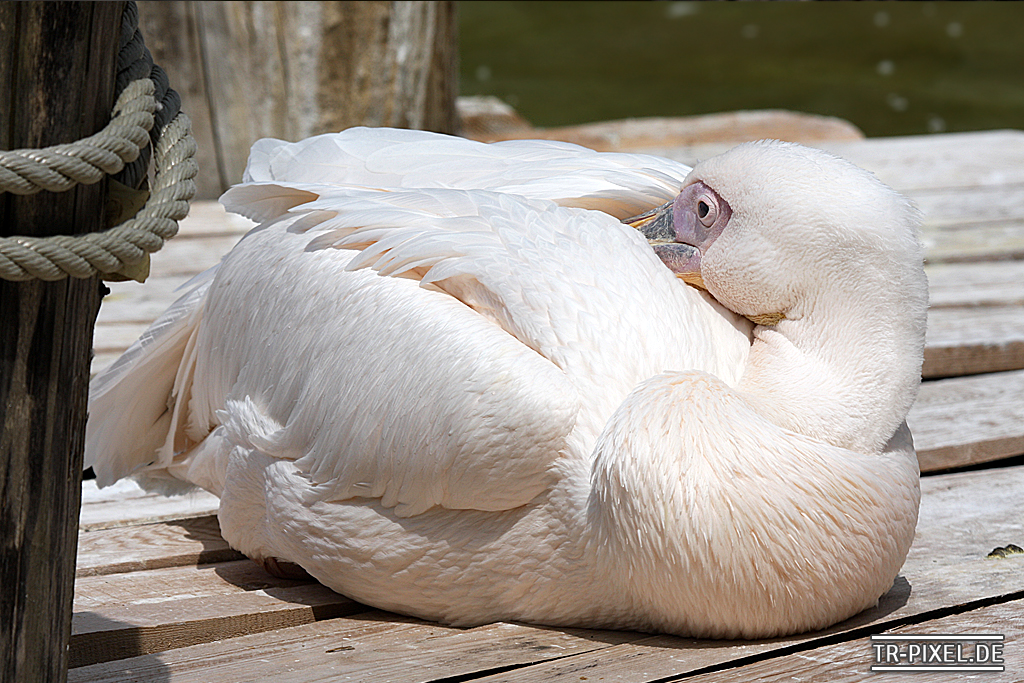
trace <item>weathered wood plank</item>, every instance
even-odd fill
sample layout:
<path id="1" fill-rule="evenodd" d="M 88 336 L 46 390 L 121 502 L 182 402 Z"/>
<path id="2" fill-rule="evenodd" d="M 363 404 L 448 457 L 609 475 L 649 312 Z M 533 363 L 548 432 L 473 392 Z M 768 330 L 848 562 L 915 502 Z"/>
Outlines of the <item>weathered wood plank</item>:
<path id="1" fill-rule="evenodd" d="M 173 600 L 154 603 L 134 603 L 99 607 L 73 615 L 69 666 L 75 667 L 176 649 L 192 645 L 281 629 L 364 611 L 368 609 L 318 584 L 294 586 Z"/>
<path id="2" fill-rule="evenodd" d="M 907 419 L 913 433 L 922 470 L 926 472 L 991 461 L 1024 453 L 1024 370 L 925 382 Z"/>
<path id="3" fill-rule="evenodd" d="M 1024 221 L 1008 221 L 973 225 L 969 229 L 943 230 L 922 230 L 921 241 L 924 246 L 926 263 L 942 263 L 971 262 L 1019 259 L 1024 258 Z"/>
<path id="4" fill-rule="evenodd" d="M 871 667 L 877 663 L 870 636 L 762 661 L 733 669 L 699 675 L 686 680 L 698 683 L 706 683 L 722 681 L 767 682 L 771 681 L 832 682 L 858 682 L 872 676 Z M 1019 646 L 1024 639 L 1024 599 L 983 607 L 963 613 L 939 618 L 923 623 L 904 626 L 887 631 L 885 635 L 974 634 L 1000 634 L 1005 636 L 1002 649 L 1005 670 L 1003 674 L 996 672 L 930 672 L 916 675 L 927 678 L 928 682 L 939 681 L 977 680 L 994 681 L 1019 680 L 1024 667 L 1024 650 Z M 908 672 L 876 673 L 881 678 L 887 674 L 894 678 L 915 675 Z"/>
<path id="5" fill-rule="evenodd" d="M 77 573 L 79 577 L 175 566 L 193 565 L 243 559 L 243 555 L 231 549 L 221 536 L 216 516 L 209 516 L 192 519 L 122 528 L 107 529 L 84 532 L 79 535 Z"/>
<path id="6" fill-rule="evenodd" d="M 193 239 L 171 240 L 167 242 L 162 250 L 152 258 L 151 269 L 151 276 L 156 277 L 183 275 L 192 276 L 217 264 L 220 260 L 237 242 L 239 237 L 233 234 L 214 236 Z"/>
<path id="7" fill-rule="evenodd" d="M 546 629 L 510 623 L 498 623 L 465 630 L 409 620 L 382 612 L 371 612 L 350 617 L 167 652 L 159 658 L 166 681 L 247 680 L 272 680 L 286 677 L 291 682 L 342 680 L 380 681 L 417 683 L 455 676 L 467 676 L 503 667 L 570 656 L 638 637 L 638 634 L 570 629 Z M 75 670 L 69 679 L 93 682 L 135 680 L 130 676 L 154 672 L 143 659 L 116 662 Z M 254 651 L 259 653 L 258 661 L 252 658 Z"/>
<path id="8" fill-rule="evenodd" d="M 199 489 L 177 496 L 165 496 L 144 491 L 132 479 L 124 479 L 105 489 L 99 489 L 94 480 L 83 482 L 82 505 L 79 516 L 79 529 L 83 531 L 205 516 L 215 514 L 219 507 L 219 498 Z"/>
<path id="9" fill-rule="evenodd" d="M 922 373 L 925 378 L 949 377 L 1024 368 L 1024 306 L 988 306 L 964 308 L 937 308 L 929 310 L 924 363 Z"/>
<path id="10" fill-rule="evenodd" d="M 212 676 L 214 680 L 262 680 L 256 668 L 246 671 L 249 666 L 279 661 L 296 651 L 311 650 L 329 662 L 332 657 L 342 657 L 355 647 L 349 644 L 355 639 L 370 638 L 376 633 L 420 631 L 425 625 L 421 622 L 381 612 L 369 612 L 358 616 L 319 622 L 277 631 L 272 634 L 245 636 L 224 642 L 199 645 L 168 652 L 159 656 L 147 655 L 73 669 L 69 673 L 68 682 L 106 683 L 156 680 L 168 683 L 176 676 L 178 680 L 212 680 L 203 676 Z M 429 635 L 440 634 L 450 630 L 439 626 L 432 626 Z M 232 669 L 237 673 L 233 676 L 227 675 Z M 296 680 L 289 675 L 287 681 Z"/>
<path id="11" fill-rule="evenodd" d="M 210 564 L 169 567 L 121 573 L 78 577 L 75 588 L 74 611 L 79 612 L 116 605 L 157 604 L 209 596 L 223 596 L 241 592 L 298 586 L 312 583 L 312 580 L 295 580 L 278 578 L 269 574 L 253 561 L 244 559 Z"/>
<path id="12" fill-rule="evenodd" d="M 374 620 L 364 614 L 167 652 L 158 659 L 141 657 L 75 670 L 76 680 L 117 681 L 158 674 L 168 681 L 190 681 L 244 678 L 258 680 L 286 676 L 293 681 L 325 680 L 344 675 L 353 680 L 428 681 L 474 674 L 514 666 L 518 668 L 480 680 L 571 681 L 621 678 L 632 681 L 651 680 L 689 672 L 864 627 L 884 629 L 886 624 L 981 600 L 1008 598 L 1024 590 L 1024 576 L 1018 559 L 996 560 L 984 558 L 991 548 L 1024 536 L 1024 521 L 1017 515 L 1019 491 L 1024 485 L 1024 467 L 929 477 L 922 482 L 923 499 L 917 539 L 901 578 L 877 607 L 825 632 L 769 641 L 743 642 L 704 641 L 629 633 L 608 633 L 499 624 L 463 631 L 382 614 Z"/>
<path id="13" fill-rule="evenodd" d="M 903 192 L 914 193 L 924 190 L 955 189 L 960 190 L 981 186 L 1024 184 L 1024 166 L 1019 162 L 1024 156 L 1024 132 L 1013 130 L 998 130 L 937 135 L 875 138 L 854 142 L 836 142 L 822 143 L 821 147 L 833 151 L 854 163 L 874 172 L 884 182 Z"/>
<path id="14" fill-rule="evenodd" d="M 959 187 L 914 191 L 909 194 L 924 214 L 924 224 L 926 229 L 949 227 L 969 227 L 977 223 L 986 223 L 995 221 L 1024 220 L 1024 186 L 1013 184 L 994 184 L 969 188 L 969 192 Z"/>
<path id="15" fill-rule="evenodd" d="M 925 270 L 929 280 L 929 304 L 932 309 L 956 307 L 995 306 L 1024 306 L 1024 261 L 997 261 L 983 264 L 966 263 L 937 264 L 926 266 Z"/>
<path id="16" fill-rule="evenodd" d="M 917 533 L 907 561 L 917 564 L 938 567 L 952 565 L 969 565 L 975 568 L 992 567 L 993 571 L 1008 564 L 986 558 L 992 549 L 1014 543 L 1024 547 L 1024 517 L 1021 513 L 1021 493 L 1024 489 L 1024 465 L 924 477 L 921 482 L 922 500 Z M 1023 572 L 1017 579 L 1024 580 Z"/>

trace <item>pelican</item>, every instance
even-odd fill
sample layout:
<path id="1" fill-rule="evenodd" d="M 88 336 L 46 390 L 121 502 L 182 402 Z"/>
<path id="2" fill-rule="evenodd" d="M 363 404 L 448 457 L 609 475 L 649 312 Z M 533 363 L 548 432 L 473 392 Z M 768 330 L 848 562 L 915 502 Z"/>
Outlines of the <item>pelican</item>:
<path id="1" fill-rule="evenodd" d="M 214 268 L 193 280 L 179 299 L 122 357 L 91 383 L 86 455 L 101 486 L 131 475 L 150 487 L 199 486 L 219 496 L 220 529 L 230 545 L 273 570 L 295 564 L 328 587 L 370 606 L 459 626 L 511 620 L 547 625 L 639 630 L 709 638 L 763 638 L 824 628 L 872 606 L 892 585 L 913 540 L 919 502 L 919 468 L 905 417 L 919 389 L 927 299 L 916 208 L 872 175 L 829 153 L 775 140 L 748 143 L 689 167 L 653 156 L 599 153 L 561 142 L 519 141 L 484 144 L 430 133 L 382 129 L 355 129 L 293 143 L 264 139 L 254 145 L 243 182 L 221 198 L 227 208 L 259 222 Z"/>

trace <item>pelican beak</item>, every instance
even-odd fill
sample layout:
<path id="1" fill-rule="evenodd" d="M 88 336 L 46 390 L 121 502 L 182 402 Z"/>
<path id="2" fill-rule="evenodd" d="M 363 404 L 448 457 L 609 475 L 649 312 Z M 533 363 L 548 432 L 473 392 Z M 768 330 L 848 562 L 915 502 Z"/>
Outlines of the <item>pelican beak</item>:
<path id="1" fill-rule="evenodd" d="M 647 239 L 655 253 L 675 275 L 688 283 L 701 289 L 706 289 L 700 271 L 700 252 L 696 247 L 676 241 L 677 235 L 674 218 L 674 210 L 675 200 L 622 222 L 639 230 Z"/>

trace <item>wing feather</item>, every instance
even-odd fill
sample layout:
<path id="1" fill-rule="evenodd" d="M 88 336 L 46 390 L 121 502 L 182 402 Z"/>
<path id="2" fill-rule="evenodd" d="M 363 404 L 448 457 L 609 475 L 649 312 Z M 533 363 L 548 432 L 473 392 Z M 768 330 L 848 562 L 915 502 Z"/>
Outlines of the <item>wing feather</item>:
<path id="1" fill-rule="evenodd" d="M 271 139 L 259 140 L 253 147 L 243 185 L 230 189 L 221 200 L 229 209 L 256 220 L 272 219 L 274 211 L 286 211 L 311 192 L 324 196 L 331 193 L 324 186 L 386 190 L 420 188 L 477 189 L 553 201 L 561 205 L 602 211 L 622 219 L 671 200 L 691 168 L 664 158 L 640 154 L 602 153 L 568 143 L 536 140 L 515 140 L 488 144 L 421 131 L 355 128 L 340 133 L 323 135 L 292 143 Z"/>
<path id="2" fill-rule="evenodd" d="M 586 458 L 612 412 L 638 383 L 665 370 L 701 369 L 734 384 L 748 348 L 745 323 L 671 276 L 638 233 L 615 219 L 659 205 L 675 194 L 689 168 L 655 157 L 598 153 L 565 143 L 518 141 L 487 145 L 420 132 L 364 129 L 292 143 L 262 139 L 253 149 L 244 184 L 231 189 L 221 200 L 232 210 L 263 221 L 223 260 L 212 283 L 207 282 L 156 338 L 168 340 L 154 387 L 120 373 L 99 385 L 143 391 L 153 442 L 165 418 L 163 448 L 172 450 L 173 463 L 155 462 L 178 473 L 192 469 L 215 483 L 226 449 L 255 448 L 273 457 L 294 459 L 322 499 L 372 498 L 406 516 L 438 506 L 499 511 L 523 505 L 546 490 L 561 458 Z M 203 446 L 186 447 L 212 433 Z"/>

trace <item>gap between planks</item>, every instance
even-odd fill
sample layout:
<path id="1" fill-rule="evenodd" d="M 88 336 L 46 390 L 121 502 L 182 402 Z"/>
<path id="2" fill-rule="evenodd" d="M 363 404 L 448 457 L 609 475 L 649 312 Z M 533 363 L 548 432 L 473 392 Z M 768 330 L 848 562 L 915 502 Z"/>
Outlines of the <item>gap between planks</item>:
<path id="1" fill-rule="evenodd" d="M 877 674 L 870 670 L 877 663 L 872 642 L 868 636 L 856 639 L 762 661 L 733 669 L 694 676 L 686 679 L 695 683 L 739 681 L 757 683 L 792 681 L 829 683 L 856 682 Z M 1024 653 L 1020 647 L 1024 639 L 1024 600 L 1015 600 L 940 618 L 921 624 L 913 624 L 888 630 L 885 635 L 976 634 L 996 634 L 1005 636 L 1002 647 L 1004 672 L 956 673 L 950 671 L 930 672 L 926 675 L 928 683 L 949 681 L 978 680 L 995 683 L 999 681 L 1019 681 L 1024 669 Z M 905 672 L 885 672 L 894 677 L 925 675 Z"/>

